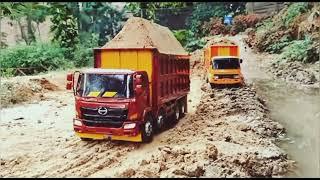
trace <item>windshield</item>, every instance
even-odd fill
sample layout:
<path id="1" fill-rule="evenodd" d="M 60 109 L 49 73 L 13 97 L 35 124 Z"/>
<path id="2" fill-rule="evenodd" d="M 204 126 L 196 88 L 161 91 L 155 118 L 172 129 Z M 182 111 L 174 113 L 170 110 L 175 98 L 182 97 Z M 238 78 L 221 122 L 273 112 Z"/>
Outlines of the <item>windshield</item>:
<path id="1" fill-rule="evenodd" d="M 240 68 L 240 66 L 239 59 L 237 58 L 222 58 L 220 59 L 214 59 L 213 62 L 213 69 L 236 69 Z"/>
<path id="2" fill-rule="evenodd" d="M 132 84 L 132 80 L 131 75 L 121 74 L 84 74 L 79 77 L 79 79 L 77 89 L 77 95 L 84 97 L 103 97 L 124 98 L 128 98 L 132 97 L 133 91 L 131 87 L 133 86 Z"/>

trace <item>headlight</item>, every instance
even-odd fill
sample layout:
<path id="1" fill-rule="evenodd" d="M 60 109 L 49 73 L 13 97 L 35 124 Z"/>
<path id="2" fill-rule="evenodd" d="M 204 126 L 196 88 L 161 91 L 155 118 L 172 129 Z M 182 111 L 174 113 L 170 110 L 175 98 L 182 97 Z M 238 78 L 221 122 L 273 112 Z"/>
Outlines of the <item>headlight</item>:
<path id="1" fill-rule="evenodd" d="M 75 118 L 74 123 L 74 125 L 81 126 L 82 126 L 82 122 L 80 120 L 76 120 Z"/>
<path id="2" fill-rule="evenodd" d="M 124 129 L 131 129 L 135 128 L 136 124 L 134 123 L 129 123 L 131 124 L 126 124 L 124 125 Z"/>
<path id="3" fill-rule="evenodd" d="M 240 76 L 238 75 L 234 75 L 235 80 L 236 79 L 240 78 Z"/>
<path id="4" fill-rule="evenodd" d="M 214 76 L 214 79 L 219 79 L 219 76 Z"/>

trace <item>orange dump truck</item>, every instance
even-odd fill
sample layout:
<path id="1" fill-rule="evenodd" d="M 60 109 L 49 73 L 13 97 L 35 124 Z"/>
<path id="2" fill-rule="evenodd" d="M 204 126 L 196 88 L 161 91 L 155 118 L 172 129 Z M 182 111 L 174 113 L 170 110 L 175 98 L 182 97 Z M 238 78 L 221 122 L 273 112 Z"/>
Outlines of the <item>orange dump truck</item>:
<path id="1" fill-rule="evenodd" d="M 243 76 L 241 72 L 240 63 L 242 63 L 242 59 L 240 59 L 239 54 L 239 47 L 233 42 L 219 41 L 221 42 L 216 42 L 212 44 L 205 48 L 204 53 L 204 61 L 206 72 L 206 80 L 208 84 L 209 82 L 212 88 L 213 88 L 219 85 L 243 85 L 244 81 Z"/>

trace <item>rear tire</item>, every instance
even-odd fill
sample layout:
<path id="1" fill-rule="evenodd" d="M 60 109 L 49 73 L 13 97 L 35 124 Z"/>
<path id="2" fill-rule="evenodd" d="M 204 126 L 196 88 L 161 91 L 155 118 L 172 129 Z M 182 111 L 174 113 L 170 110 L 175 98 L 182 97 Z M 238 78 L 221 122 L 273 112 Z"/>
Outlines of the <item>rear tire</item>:
<path id="1" fill-rule="evenodd" d="M 165 115 L 163 111 L 161 109 L 156 119 L 154 124 L 155 126 L 154 125 L 155 132 L 160 132 L 164 129 Z"/>
<path id="2" fill-rule="evenodd" d="M 184 99 L 182 102 L 181 100 L 180 107 L 180 118 L 184 117 L 186 112 L 186 105 Z"/>
<path id="3" fill-rule="evenodd" d="M 210 85 L 212 89 L 216 88 L 216 85 L 212 83 L 210 83 Z"/>
<path id="4" fill-rule="evenodd" d="M 153 121 L 151 115 L 146 115 L 146 119 L 144 123 L 141 128 L 142 136 L 142 142 L 147 143 L 152 141 L 153 137 L 153 123 L 152 123 Z"/>
<path id="5" fill-rule="evenodd" d="M 180 108 L 179 104 L 176 104 L 174 108 L 174 114 L 173 115 L 174 123 L 177 123 L 179 121 L 180 115 Z"/>

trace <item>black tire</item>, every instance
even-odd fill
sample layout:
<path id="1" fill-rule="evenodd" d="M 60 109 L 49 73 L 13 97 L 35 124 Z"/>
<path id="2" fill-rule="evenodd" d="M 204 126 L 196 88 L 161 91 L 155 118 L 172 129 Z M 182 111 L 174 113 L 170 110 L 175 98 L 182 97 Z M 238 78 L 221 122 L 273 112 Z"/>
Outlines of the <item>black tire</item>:
<path id="1" fill-rule="evenodd" d="M 151 142 L 153 138 L 153 134 L 154 132 L 152 116 L 150 115 L 146 115 L 146 119 L 142 126 L 141 125 L 142 138 L 142 142 L 146 143 Z"/>
<path id="2" fill-rule="evenodd" d="M 83 141 L 92 141 L 94 139 L 88 138 L 79 138 Z"/>
<path id="3" fill-rule="evenodd" d="M 184 99 L 180 102 L 180 108 L 179 106 L 180 110 L 180 118 L 184 117 L 186 112 L 186 105 Z"/>
<path id="4" fill-rule="evenodd" d="M 212 83 L 210 83 L 210 85 L 212 89 L 216 88 L 216 85 Z"/>
<path id="5" fill-rule="evenodd" d="M 156 133 L 157 131 L 157 133 L 162 131 L 164 129 L 165 123 L 165 112 L 164 114 L 163 110 L 160 110 L 158 115 L 154 122 L 154 129 Z"/>
<path id="6" fill-rule="evenodd" d="M 180 108 L 179 104 L 176 104 L 174 108 L 174 110 L 173 119 L 174 123 L 178 123 L 178 122 L 180 118 Z"/>

